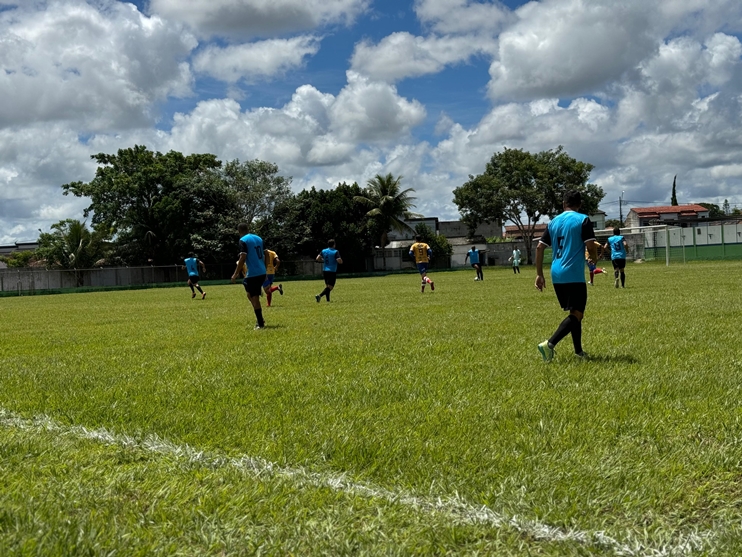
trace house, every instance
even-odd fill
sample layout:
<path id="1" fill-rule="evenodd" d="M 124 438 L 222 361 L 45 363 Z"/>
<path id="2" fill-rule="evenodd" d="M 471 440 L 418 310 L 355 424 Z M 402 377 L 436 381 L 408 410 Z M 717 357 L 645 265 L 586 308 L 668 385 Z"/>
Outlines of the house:
<path id="1" fill-rule="evenodd" d="M 594 230 L 601 230 L 606 228 L 605 223 L 607 214 L 603 211 L 599 210 L 589 216 L 589 219 L 592 221 Z"/>
<path id="2" fill-rule="evenodd" d="M 673 222 L 675 223 L 684 221 L 695 222 L 699 220 L 709 218 L 709 210 L 701 205 L 695 204 L 684 204 L 673 206 L 659 206 L 632 208 L 629 212 L 624 223 L 625 228 L 656 225 L 666 222 Z"/>

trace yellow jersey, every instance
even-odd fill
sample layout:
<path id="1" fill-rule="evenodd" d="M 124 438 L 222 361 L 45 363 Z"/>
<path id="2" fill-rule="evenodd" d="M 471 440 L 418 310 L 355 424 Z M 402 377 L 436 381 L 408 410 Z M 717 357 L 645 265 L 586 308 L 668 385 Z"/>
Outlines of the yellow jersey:
<path id="1" fill-rule="evenodd" d="M 602 246 L 599 241 L 594 241 L 594 245 L 595 244 L 598 257 L 600 260 L 602 250 Z M 589 259 L 589 252 L 587 248 L 585 250 L 585 259 Z"/>
<path id="2" fill-rule="evenodd" d="M 427 243 L 420 242 L 416 242 L 410 247 L 410 251 L 413 252 L 414 257 L 416 263 L 425 263 L 429 262 L 429 257 L 428 252 L 430 248 Z"/>
<path id="3" fill-rule="evenodd" d="M 266 274 L 271 275 L 275 274 L 275 260 L 278 259 L 277 253 L 271 250 L 265 249 L 265 256 Z"/>

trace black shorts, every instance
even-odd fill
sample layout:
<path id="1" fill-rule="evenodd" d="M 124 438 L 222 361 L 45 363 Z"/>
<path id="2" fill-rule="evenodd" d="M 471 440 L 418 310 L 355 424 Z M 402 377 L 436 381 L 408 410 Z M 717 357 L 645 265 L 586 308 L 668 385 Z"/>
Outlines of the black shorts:
<path id="1" fill-rule="evenodd" d="M 335 272 L 327 271 L 323 271 L 323 275 L 325 284 L 327 285 L 334 286 L 336 283 L 337 273 Z"/>
<path id="2" fill-rule="evenodd" d="M 585 281 L 579 283 L 571 283 L 553 284 L 560 306 L 567 311 L 575 310 L 584 313 L 587 300 L 587 289 Z"/>
<path id="3" fill-rule="evenodd" d="M 478 263 L 473 263 L 470 265 L 474 268 L 477 268 L 481 265 Z"/>
<path id="4" fill-rule="evenodd" d="M 265 274 L 261 275 L 243 278 L 243 284 L 247 293 L 250 297 L 259 296 L 261 292 L 262 286 L 266 278 Z"/>
<path id="5" fill-rule="evenodd" d="M 189 279 L 188 279 L 193 285 L 198 284 L 199 280 L 199 275 L 189 275 Z"/>
<path id="6" fill-rule="evenodd" d="M 622 259 L 614 259 L 612 260 L 613 268 L 615 269 L 622 270 L 625 268 L 626 264 L 626 259 L 624 258 L 620 258 Z"/>

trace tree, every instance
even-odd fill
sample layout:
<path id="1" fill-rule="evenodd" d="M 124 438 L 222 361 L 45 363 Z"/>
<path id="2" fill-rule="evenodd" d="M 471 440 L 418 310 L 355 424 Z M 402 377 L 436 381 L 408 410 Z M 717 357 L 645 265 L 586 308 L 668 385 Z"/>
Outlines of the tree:
<path id="1" fill-rule="evenodd" d="M 454 190 L 454 201 L 471 232 L 482 222 L 491 222 L 497 219 L 514 222 L 525 241 L 527 261 L 532 263 L 532 245 L 535 234 L 535 226 L 543 216 L 553 217 L 563 211 L 562 202 L 565 191 L 576 190 L 582 192 L 583 202 L 581 212 L 592 214 L 604 196 L 602 188 L 587 182 L 593 168 L 591 164 L 572 159 L 560 145 L 555 149 L 534 154 L 518 149 L 505 148 L 502 152 L 494 154 L 482 174 L 469 177 L 469 181 Z"/>
<path id="2" fill-rule="evenodd" d="M 36 260 L 37 256 L 35 251 L 15 251 L 8 255 L 4 256 L 0 256 L 0 260 L 6 264 L 8 268 L 24 268 L 30 266 L 32 262 Z"/>
<path id="3" fill-rule="evenodd" d="M 290 188 L 291 178 L 283 177 L 278 175 L 279 170 L 276 164 L 256 159 L 242 163 L 236 159 L 225 164 L 222 170 L 221 175 L 227 186 L 235 194 L 240 220 L 250 226 L 257 220 L 270 218 L 276 206 L 284 202 L 293 195 Z"/>
<path id="4" fill-rule="evenodd" d="M 132 148 L 121 149 L 115 154 L 100 153 L 91 157 L 99 163 L 94 179 L 88 183 L 74 182 L 62 186 L 64 194 L 90 198 L 91 202 L 84 212 L 86 217 L 93 213 L 92 223 L 95 228 L 110 230 L 114 234 L 116 251 L 127 263 L 162 262 L 172 263 L 180 258 L 185 247 L 190 244 L 189 234 L 193 232 L 191 218 L 197 201 L 183 191 L 183 182 L 222 165 L 212 154 L 197 154 L 186 156 L 174 151 L 164 154 L 150 151 L 144 146 L 136 145 Z"/>
<path id="5" fill-rule="evenodd" d="M 717 204 L 707 203 L 698 203 L 709 211 L 709 218 L 718 218 L 726 216 L 724 212 Z"/>
<path id="6" fill-rule="evenodd" d="M 90 269 L 104 259 L 107 249 L 105 233 L 98 229 L 91 232 L 87 227 L 85 222 L 72 219 L 67 219 L 52 225 L 49 233 L 41 233 L 39 239 L 39 247 L 36 251 L 37 257 L 46 261 L 46 268 L 75 269 L 75 275 L 78 286 L 82 286 L 83 280 L 81 270 Z"/>
<path id="7" fill-rule="evenodd" d="M 679 206 L 676 193 L 676 180 L 677 176 L 675 176 L 673 181 L 671 199 L 671 206 Z"/>
<path id="8" fill-rule="evenodd" d="M 366 216 L 369 220 L 369 226 L 376 234 L 380 241 L 379 245 L 382 249 L 389 243 L 388 234 L 392 229 L 400 232 L 411 231 L 411 227 L 404 222 L 405 219 L 413 218 L 421 215 L 411 212 L 415 198 L 410 195 L 415 190 L 411 188 L 401 190 L 400 182 L 403 176 L 395 177 L 389 172 L 385 177 L 378 174 L 367 182 L 367 187 L 363 190 L 363 194 L 356 197 L 356 201 L 367 208 Z M 385 251 L 382 251 L 385 266 Z"/>
<path id="9" fill-rule="evenodd" d="M 605 224 L 606 228 L 619 228 L 623 227 L 623 223 L 620 220 L 616 219 L 606 219 Z"/>

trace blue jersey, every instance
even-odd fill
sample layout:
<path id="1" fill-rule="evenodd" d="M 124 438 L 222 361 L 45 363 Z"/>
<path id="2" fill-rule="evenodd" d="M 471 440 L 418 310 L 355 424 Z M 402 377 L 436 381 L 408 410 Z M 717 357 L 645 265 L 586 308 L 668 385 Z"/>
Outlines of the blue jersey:
<path id="1" fill-rule="evenodd" d="M 331 248 L 325 248 L 321 253 L 323 261 L 323 271 L 333 272 L 337 272 L 337 260 L 340 256 L 338 250 Z"/>
<path id="2" fill-rule="evenodd" d="M 552 247 L 553 255 L 551 269 L 551 279 L 554 284 L 577 283 L 585 283 L 584 262 L 585 241 L 594 240 L 594 234 L 592 222 L 586 215 L 574 211 L 568 210 L 555 217 L 549 224 L 546 231 L 540 241 Z"/>
<path id="3" fill-rule="evenodd" d="M 198 275 L 199 273 L 198 264 L 198 260 L 193 257 L 184 259 L 184 262 L 189 276 Z"/>
<path id="4" fill-rule="evenodd" d="M 608 243 L 611 249 L 611 260 L 620 259 L 626 259 L 627 255 L 626 254 L 624 243 L 624 237 L 620 235 L 616 236 L 615 235 L 608 238 Z"/>
<path id="5" fill-rule="evenodd" d="M 247 277 L 253 277 L 267 274 L 264 258 L 263 240 L 258 236 L 253 234 L 247 234 L 240 239 L 239 244 L 241 253 L 246 253 Z"/>
<path id="6" fill-rule="evenodd" d="M 475 249 L 471 249 L 473 250 L 469 250 L 468 254 L 471 264 L 479 264 L 479 251 Z"/>

